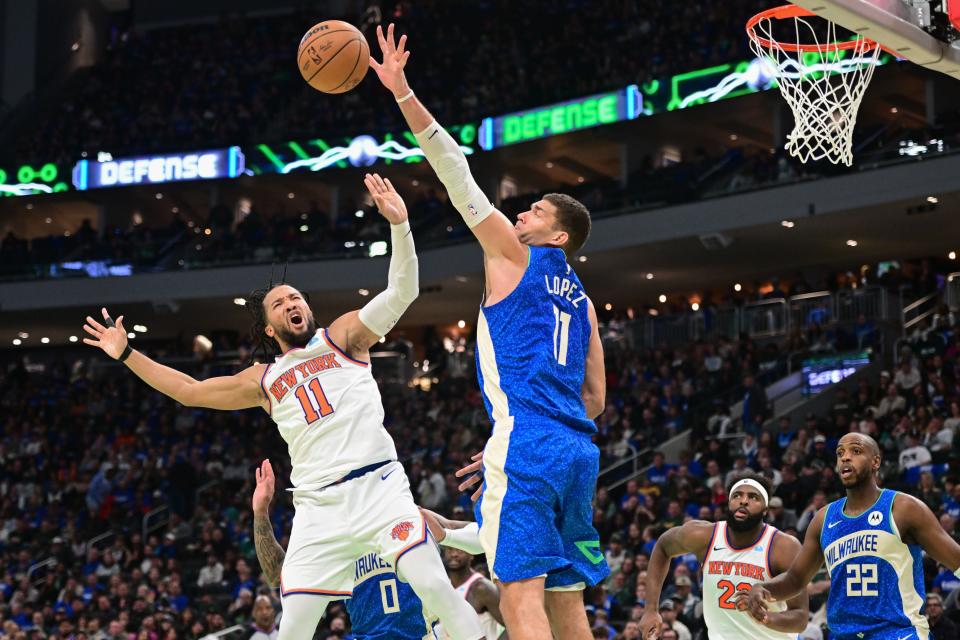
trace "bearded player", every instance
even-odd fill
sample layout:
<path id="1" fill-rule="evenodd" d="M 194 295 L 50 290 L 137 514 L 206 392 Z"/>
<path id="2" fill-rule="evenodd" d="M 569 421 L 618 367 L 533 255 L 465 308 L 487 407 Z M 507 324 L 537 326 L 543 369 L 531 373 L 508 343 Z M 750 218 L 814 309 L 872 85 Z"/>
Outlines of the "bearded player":
<path id="1" fill-rule="evenodd" d="M 797 540 L 764 523 L 769 501 L 769 487 L 766 480 L 759 476 L 748 476 L 734 482 L 728 492 L 727 517 L 725 521 L 714 523 L 694 519 L 669 530 L 659 537 L 650 558 L 646 583 L 646 609 L 640 623 L 643 639 L 660 638 L 662 622 L 659 612 L 661 591 L 672 558 L 686 554 L 695 554 L 702 568 L 703 613 L 710 640 L 793 640 L 806 628 L 809 615 L 808 598 L 805 590 L 784 604 L 780 603 L 762 623 L 736 609 L 734 598 L 738 590 L 749 589 L 755 584 L 787 570 L 799 552 L 801 545 Z"/>
<path id="2" fill-rule="evenodd" d="M 380 212 L 391 224 L 392 251 L 387 288 L 363 307 L 340 316 L 325 329 L 319 329 L 301 292 L 283 283 L 248 301 L 263 320 L 257 328 L 282 351 L 270 365 L 254 365 L 237 374 L 200 381 L 154 361 L 129 347 L 121 316 L 115 324 L 103 308 L 104 325 L 88 316 L 84 329 L 93 337 L 83 340 L 121 362 L 152 387 L 184 405 L 229 410 L 259 407 L 271 415 L 288 446 L 292 465 L 291 479 L 296 512 L 280 581 L 284 612 L 279 631 L 279 640 L 310 640 L 328 602 L 352 595 L 356 559 L 370 552 L 387 561 L 458 640 L 476 640 L 483 637 L 475 611 L 452 590 L 437 550 L 427 543 L 428 530 L 412 498 L 407 477 L 398 459 L 393 441 L 383 425 L 384 411 L 377 385 L 369 369 L 369 348 L 391 329 L 418 294 L 417 258 L 403 201 L 389 182 L 369 173 L 364 180 Z"/>
<path id="3" fill-rule="evenodd" d="M 477 327 L 478 380 L 494 430 L 483 452 L 484 488 L 476 509 L 482 545 L 493 577 L 500 585 L 502 611 L 511 639 L 592 638 L 583 604 L 583 590 L 609 574 L 592 521 L 592 501 L 598 472 L 599 450 L 591 440 L 597 429 L 592 419 L 601 413 L 606 399 L 603 356 L 595 309 L 568 261 L 585 243 L 590 227 L 589 211 L 567 194 L 547 194 L 519 216 L 515 226 L 491 204 L 474 180 L 462 150 L 415 96 L 403 74 L 410 52 L 405 50 L 406 35 L 395 45 L 392 24 L 385 35 L 379 26 L 377 32 L 384 62 L 370 61 L 383 84 L 394 96 L 423 153 L 447 191 L 451 201 L 481 245 L 484 254 L 485 290 Z"/>
<path id="4" fill-rule="evenodd" d="M 924 614 L 925 588 L 922 556 L 923 552 L 960 575 L 960 546 L 944 530 L 931 510 L 914 496 L 878 487 L 876 477 L 881 464 L 881 452 L 875 440 L 866 434 L 848 433 L 841 438 L 836 449 L 838 475 L 846 490 L 846 497 L 831 503 L 818 511 L 807 530 L 800 554 L 785 573 L 754 586 L 751 591 L 738 594 L 737 601 L 759 621 L 769 620 L 774 604 L 803 592 L 825 561 L 831 582 L 827 606 L 827 621 L 832 637 L 841 640 L 928 640 L 929 624 Z"/>

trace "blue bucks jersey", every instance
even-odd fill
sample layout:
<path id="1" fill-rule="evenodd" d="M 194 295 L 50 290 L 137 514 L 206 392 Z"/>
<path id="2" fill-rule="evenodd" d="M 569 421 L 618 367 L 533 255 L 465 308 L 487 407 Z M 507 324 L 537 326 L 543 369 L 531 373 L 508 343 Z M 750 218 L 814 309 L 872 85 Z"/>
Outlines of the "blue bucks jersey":
<path id="1" fill-rule="evenodd" d="M 494 424 L 512 416 L 517 424 L 549 426 L 559 423 L 590 435 L 596 431 L 594 423 L 587 418 L 581 396 L 591 332 L 587 295 L 561 249 L 530 246 L 528 265 L 519 284 L 506 298 L 492 305 L 481 307 L 478 320 L 477 353 L 478 376 L 487 410 Z"/>
<path id="2" fill-rule="evenodd" d="M 400 581 L 394 572 L 393 567 L 373 553 L 360 557 L 356 563 L 355 583 L 352 597 L 344 602 L 351 621 L 353 637 L 359 640 L 421 640 L 430 633 L 430 626 L 426 623 L 422 602 L 409 585 Z"/>
<path id="3" fill-rule="evenodd" d="M 884 489 L 875 504 L 858 517 L 844 515 L 845 498 L 831 503 L 827 508 L 820 540 L 831 582 L 828 604 L 828 625 L 839 640 L 927 640 L 929 626 L 924 614 L 925 596 L 921 551 L 919 545 L 907 545 L 902 541 L 892 514 L 893 502 L 898 492 Z"/>

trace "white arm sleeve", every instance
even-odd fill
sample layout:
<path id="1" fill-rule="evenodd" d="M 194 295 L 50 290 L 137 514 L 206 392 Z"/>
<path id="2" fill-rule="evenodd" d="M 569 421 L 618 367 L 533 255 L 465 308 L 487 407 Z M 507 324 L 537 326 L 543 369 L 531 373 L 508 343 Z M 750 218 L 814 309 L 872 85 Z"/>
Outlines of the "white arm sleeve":
<path id="1" fill-rule="evenodd" d="M 452 204 L 462 216 L 468 227 L 473 228 L 493 212 L 494 206 L 480 189 L 470 172 L 466 157 L 460 147 L 445 129 L 434 120 L 424 131 L 414 134 L 427 160 L 446 189 Z"/>
<path id="2" fill-rule="evenodd" d="M 484 552 L 479 539 L 479 526 L 477 522 L 473 522 L 460 529 L 444 529 L 445 533 L 444 539 L 440 544 L 446 546 L 462 550 L 473 555 L 482 555 Z"/>
<path id="3" fill-rule="evenodd" d="M 393 327 L 408 307 L 417 297 L 419 292 L 418 275 L 418 261 L 409 221 L 396 225 L 391 225 L 391 237 L 392 251 L 388 275 L 388 287 L 360 309 L 359 318 L 364 325 L 379 336 L 385 336 Z"/>

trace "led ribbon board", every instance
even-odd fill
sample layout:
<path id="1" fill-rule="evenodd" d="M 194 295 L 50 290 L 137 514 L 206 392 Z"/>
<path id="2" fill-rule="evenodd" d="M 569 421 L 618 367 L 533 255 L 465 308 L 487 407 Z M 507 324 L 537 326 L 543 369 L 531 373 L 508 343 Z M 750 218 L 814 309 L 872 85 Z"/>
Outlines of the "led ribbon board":
<path id="1" fill-rule="evenodd" d="M 623 89 L 589 96 L 538 108 L 485 119 L 482 121 L 479 134 L 481 147 L 486 150 L 613 123 L 635 119 L 643 113 L 643 97 L 637 85 L 629 85 Z"/>
<path id="2" fill-rule="evenodd" d="M 644 116 L 686 108 L 768 90 L 777 86 L 772 61 L 755 58 L 750 60 L 718 65 L 676 75 L 665 81 L 654 80 L 641 86 L 644 99 L 643 106 Z M 863 63 L 864 58 L 857 58 L 847 51 L 839 51 L 829 62 L 821 62 L 819 54 L 804 54 L 799 63 L 792 61 L 780 68 L 779 73 L 792 76 L 831 73 L 844 73 Z M 895 61 L 895 57 L 882 51 L 876 65 L 882 65 Z"/>
<path id="3" fill-rule="evenodd" d="M 870 364 L 869 352 L 849 352 L 851 353 L 836 354 L 805 360 L 802 364 L 802 374 L 804 382 L 804 395 L 812 396 L 851 375 L 861 368 Z"/>
<path id="4" fill-rule="evenodd" d="M 415 137 L 409 131 L 400 133 L 366 134 L 350 137 L 331 137 L 289 141 L 273 145 L 261 144 L 247 151 L 250 158 L 248 173 L 257 175 L 267 173 L 287 173 L 305 171 L 320 171 L 331 168 L 368 167 L 380 163 L 388 165 L 395 162 L 414 163 L 423 161 L 423 154 Z M 477 124 L 464 124 L 448 127 L 447 131 L 456 139 L 467 156 L 476 152 Z"/>
<path id="5" fill-rule="evenodd" d="M 79 190 L 149 184 L 161 184 L 183 181 L 235 178 L 244 171 L 245 157 L 238 147 L 164 155 L 123 158 L 112 160 L 80 160 L 73 169 L 73 185 Z"/>
<path id="6" fill-rule="evenodd" d="M 66 191 L 70 188 L 68 183 L 62 180 L 61 176 L 66 172 L 52 163 L 47 163 L 37 167 L 23 165 L 15 169 L 0 168 L 0 196 L 26 196 Z"/>

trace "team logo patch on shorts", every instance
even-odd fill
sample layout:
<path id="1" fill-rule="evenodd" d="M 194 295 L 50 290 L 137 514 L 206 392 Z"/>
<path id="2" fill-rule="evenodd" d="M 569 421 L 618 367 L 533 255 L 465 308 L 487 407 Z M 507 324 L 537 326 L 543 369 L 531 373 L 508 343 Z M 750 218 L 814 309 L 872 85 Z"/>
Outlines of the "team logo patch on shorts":
<path id="1" fill-rule="evenodd" d="M 414 524 L 409 521 L 403 521 L 392 528 L 390 536 L 394 540 L 406 541 L 409 536 L 409 532 L 414 528 Z"/>
<path id="2" fill-rule="evenodd" d="M 600 552 L 600 544 L 598 540 L 593 541 L 576 541 L 574 544 L 592 564 L 598 564 L 604 560 L 605 558 L 602 552 Z"/>

